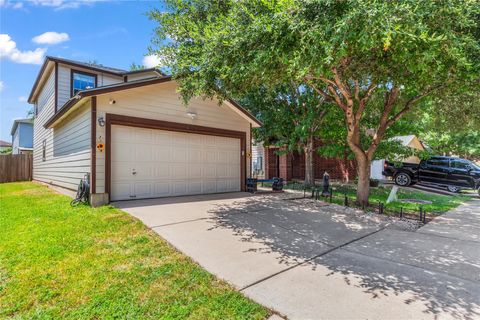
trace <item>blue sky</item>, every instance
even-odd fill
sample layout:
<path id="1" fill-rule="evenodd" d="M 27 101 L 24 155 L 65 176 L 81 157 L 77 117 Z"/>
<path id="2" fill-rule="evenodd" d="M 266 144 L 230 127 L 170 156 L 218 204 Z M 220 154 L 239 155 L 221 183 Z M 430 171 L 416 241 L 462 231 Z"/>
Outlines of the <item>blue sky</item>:
<path id="1" fill-rule="evenodd" d="M 13 119 L 25 117 L 31 106 L 26 101 L 45 55 L 55 56 L 82 61 L 94 61 L 107 66 L 128 69 L 132 62 L 149 65 L 151 61 L 145 57 L 156 24 L 144 14 L 153 8 L 162 8 L 161 1 L 111 1 L 41 0 L 17 1 L 0 0 L 0 140 L 11 141 L 10 131 Z"/>

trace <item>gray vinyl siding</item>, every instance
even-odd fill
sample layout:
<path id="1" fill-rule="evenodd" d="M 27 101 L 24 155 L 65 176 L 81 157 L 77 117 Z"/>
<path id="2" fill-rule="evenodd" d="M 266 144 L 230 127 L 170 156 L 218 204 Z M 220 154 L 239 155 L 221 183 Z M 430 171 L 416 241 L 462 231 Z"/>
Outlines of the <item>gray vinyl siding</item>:
<path id="1" fill-rule="evenodd" d="M 38 96 L 39 110 L 40 110 L 34 122 L 34 141 L 33 164 L 33 179 L 39 181 L 63 187 L 74 190 L 77 188 L 79 181 L 85 174 L 91 172 L 90 162 L 91 157 L 90 142 L 91 132 L 90 123 L 91 109 L 89 104 L 81 106 L 78 110 L 69 115 L 62 124 L 52 129 L 45 129 L 43 126 L 48 119 L 54 114 L 54 88 L 55 84 L 53 70 Z M 42 160 L 42 147 L 44 139 L 46 142 L 46 161 Z"/>
<path id="2" fill-rule="evenodd" d="M 68 65 L 59 64 L 58 77 L 58 110 L 71 98 L 71 89 L 70 85 L 71 79 L 71 67 L 67 66 Z M 101 73 L 97 73 L 87 69 L 77 68 L 73 68 L 75 70 L 91 73 L 97 74 L 97 86 L 104 86 L 112 84 L 119 83 L 123 82 L 123 77 L 119 76 L 115 76 L 108 74 Z"/>
<path id="3" fill-rule="evenodd" d="M 20 140 L 18 126 L 17 129 L 14 133 L 12 140 L 12 153 L 14 154 L 18 154 L 18 149 L 20 144 Z"/>

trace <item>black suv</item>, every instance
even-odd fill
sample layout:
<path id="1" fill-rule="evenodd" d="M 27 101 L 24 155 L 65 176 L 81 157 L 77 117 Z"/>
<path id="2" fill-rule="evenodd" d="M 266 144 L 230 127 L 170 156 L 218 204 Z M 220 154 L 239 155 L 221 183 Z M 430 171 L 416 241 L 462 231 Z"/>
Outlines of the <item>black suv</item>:
<path id="1" fill-rule="evenodd" d="M 473 189 L 478 190 L 480 196 L 480 167 L 469 160 L 453 157 L 435 156 L 426 160 L 422 160 L 419 164 L 403 163 L 399 166 L 396 166 L 392 163 L 386 161 L 383 173 L 386 176 L 391 176 L 396 184 L 402 186 L 407 186 L 419 182 L 424 182 L 445 187 L 452 192 L 457 192 L 462 189 Z"/>

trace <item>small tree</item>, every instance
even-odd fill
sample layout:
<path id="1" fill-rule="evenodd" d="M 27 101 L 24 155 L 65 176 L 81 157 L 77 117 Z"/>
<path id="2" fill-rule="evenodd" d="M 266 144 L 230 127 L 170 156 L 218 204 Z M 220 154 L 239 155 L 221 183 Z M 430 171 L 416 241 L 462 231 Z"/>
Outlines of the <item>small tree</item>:
<path id="1" fill-rule="evenodd" d="M 323 126 L 323 120 L 328 111 L 329 105 L 311 88 L 293 83 L 278 86 L 271 91 L 262 86 L 258 89 L 243 96 L 240 100 L 241 104 L 248 109 L 262 121 L 263 126 L 256 131 L 256 137 L 263 141 L 271 141 L 278 146 L 286 149 L 286 151 L 300 151 L 304 153 L 305 157 L 305 185 L 314 185 L 313 159 L 314 154 L 318 149 L 314 141 L 320 137 Z"/>
<path id="2" fill-rule="evenodd" d="M 370 164 L 388 129 L 406 114 L 420 101 L 440 93 L 440 89 L 449 88 L 461 89 L 464 83 L 478 77 L 480 52 L 478 38 L 479 5 L 477 0 L 459 0 L 447 1 L 425 0 L 420 2 L 416 0 L 389 1 L 353 0 L 339 1 L 321 0 L 299 1 L 247 1 L 169 0 L 167 4 L 168 10 L 153 10 L 149 17 L 159 22 L 155 44 L 169 37 L 173 40 L 156 51 L 164 57 L 180 84 L 180 91 L 186 101 L 194 96 L 216 96 L 221 99 L 231 95 L 237 96 L 261 85 L 273 86 L 288 83 L 293 80 L 303 83 L 314 90 L 326 101 L 335 103 L 342 112 L 346 131 L 346 142 L 355 156 L 358 168 L 357 203 L 368 204 L 369 194 Z M 375 126 L 365 126 L 366 115 L 375 120 Z M 372 98 L 381 99 L 383 104 L 371 103 Z M 371 129 L 371 135 L 362 134 Z"/>

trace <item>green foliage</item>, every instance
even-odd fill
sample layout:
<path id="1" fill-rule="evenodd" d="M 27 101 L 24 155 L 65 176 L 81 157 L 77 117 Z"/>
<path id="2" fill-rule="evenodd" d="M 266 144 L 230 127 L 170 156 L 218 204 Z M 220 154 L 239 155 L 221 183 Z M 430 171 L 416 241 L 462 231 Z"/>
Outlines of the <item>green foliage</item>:
<path id="1" fill-rule="evenodd" d="M 173 248 L 153 232 L 147 229 L 140 221 L 117 209 L 107 206 L 96 208 L 86 206 L 70 207 L 70 198 L 54 193 L 44 186 L 31 182 L 0 184 L 0 210 L 0 318 L 31 319 L 261 319 L 268 317 L 268 310 L 250 301 L 225 283 L 220 281 Z"/>
<path id="2" fill-rule="evenodd" d="M 454 155 L 473 160 L 480 160 L 480 88 L 476 85 L 470 87 L 468 91 L 457 93 L 449 92 L 443 96 L 436 97 L 412 116 L 421 121 L 416 120 L 416 130 L 418 134 L 431 149 L 433 153 L 439 154 Z"/>
<path id="3" fill-rule="evenodd" d="M 153 10 L 149 16 L 158 23 L 153 44 L 159 47 L 152 52 L 161 55 L 179 83 L 179 90 L 186 102 L 196 96 L 224 98 L 241 95 L 263 86 L 269 91 L 293 81 L 311 88 L 329 102 L 335 103 L 343 112 L 346 139 L 349 147 L 355 154 L 363 187 L 358 187 L 360 202 L 368 202 L 367 170 L 370 160 L 376 157 L 377 146 L 394 134 L 396 123 L 419 103 L 450 92 L 460 93 L 468 90 L 477 81 L 480 70 L 479 20 L 480 10 L 478 0 L 456 0 L 448 1 L 426 0 L 379 1 L 369 0 L 347 0 L 343 1 L 317 0 L 252 1 L 167 0 L 167 10 Z M 170 37 L 172 41 L 164 43 Z"/>
<path id="4" fill-rule="evenodd" d="M 433 84 L 450 83 L 454 80 L 471 79 L 478 66 L 478 43 L 472 33 L 478 28 L 476 19 L 479 9 L 477 1 L 463 1 L 443 2 L 431 0 L 419 2 L 415 0 L 381 2 L 364 0 L 346 1 L 319 0 L 315 1 L 211 1 L 205 0 L 189 1 L 169 0 L 167 4 L 168 10 L 153 10 L 149 16 L 158 22 L 156 43 L 163 43 L 158 50 L 165 58 L 175 76 L 181 75 L 180 89 L 185 98 L 202 95 L 217 95 L 224 96 L 228 93 L 242 93 L 263 85 L 274 87 L 278 84 L 288 83 L 292 80 L 304 81 L 306 76 L 331 78 L 332 67 L 341 65 L 347 57 L 349 64 L 343 75 L 345 79 L 358 79 L 364 86 L 373 81 L 387 87 L 393 83 L 401 85 L 406 97 L 414 96 Z M 168 36 L 174 40 L 169 43 L 163 42 Z"/>
<path id="5" fill-rule="evenodd" d="M 0 154 L 11 154 L 12 152 L 12 147 L 7 147 L 5 148 L 4 148 L 0 150 Z"/>
<path id="6" fill-rule="evenodd" d="M 332 105 L 324 102 L 321 97 L 310 88 L 293 83 L 285 85 L 280 85 L 272 90 L 268 90 L 264 85 L 255 90 L 243 95 L 239 100 L 242 105 L 254 114 L 258 119 L 262 121 L 263 125 L 254 131 L 254 136 L 257 141 L 262 141 L 267 145 L 275 145 L 280 147 L 284 147 L 289 151 L 303 151 L 303 148 L 307 145 L 309 138 L 322 138 L 323 120 L 325 116 L 332 107 Z"/>
<path id="7" fill-rule="evenodd" d="M 138 64 L 137 64 L 134 62 L 132 62 L 129 68 L 130 71 L 134 71 L 143 70 L 145 69 L 145 66 Z"/>

